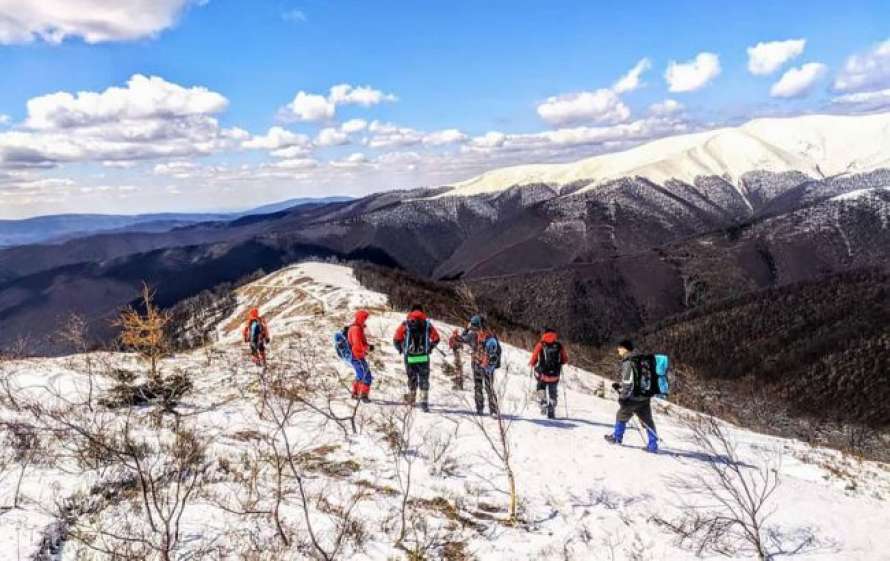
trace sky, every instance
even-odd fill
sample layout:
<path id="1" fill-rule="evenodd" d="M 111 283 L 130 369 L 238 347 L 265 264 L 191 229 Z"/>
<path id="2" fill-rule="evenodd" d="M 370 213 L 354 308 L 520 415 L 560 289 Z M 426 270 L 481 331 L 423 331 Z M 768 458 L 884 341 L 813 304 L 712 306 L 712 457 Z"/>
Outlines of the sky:
<path id="1" fill-rule="evenodd" d="M 384 190 L 447 185 L 505 165 L 568 161 L 627 148 L 660 137 L 737 124 L 759 117 L 890 111 L 890 1 L 793 1 L 549 2 L 517 0 L 426 2 L 301 0 L 0 0 L 0 219 L 50 214 L 93 212 L 131 214 L 164 211 L 216 211 L 242 209 L 294 197 L 360 195 Z"/>

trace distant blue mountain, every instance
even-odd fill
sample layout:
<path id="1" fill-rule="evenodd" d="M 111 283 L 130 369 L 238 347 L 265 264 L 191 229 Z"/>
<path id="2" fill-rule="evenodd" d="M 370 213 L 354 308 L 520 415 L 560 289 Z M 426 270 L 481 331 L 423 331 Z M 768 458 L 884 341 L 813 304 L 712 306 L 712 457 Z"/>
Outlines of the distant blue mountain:
<path id="1" fill-rule="evenodd" d="M 326 204 L 351 200 L 349 197 L 327 197 L 325 198 L 296 198 L 266 205 L 240 212 L 218 213 L 164 213 L 132 215 L 76 214 L 66 214 L 42 216 L 18 220 L 0 220 L 0 248 L 43 243 L 59 243 L 64 241 L 97 233 L 118 231 L 156 233 L 168 231 L 175 228 L 204 222 L 229 221 L 248 216 L 271 214 L 307 204 Z"/>

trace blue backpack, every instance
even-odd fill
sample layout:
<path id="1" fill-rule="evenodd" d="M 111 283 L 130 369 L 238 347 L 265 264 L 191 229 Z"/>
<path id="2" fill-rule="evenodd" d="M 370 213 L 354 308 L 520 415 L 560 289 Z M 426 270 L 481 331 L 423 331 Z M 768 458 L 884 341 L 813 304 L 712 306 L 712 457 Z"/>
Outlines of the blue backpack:
<path id="1" fill-rule="evenodd" d="M 353 358 L 351 348 L 348 339 L 348 333 L 349 327 L 347 326 L 335 333 L 333 338 L 334 342 L 335 352 L 340 359 L 350 364 Z"/>
<path id="2" fill-rule="evenodd" d="M 663 354 L 655 354 L 655 370 L 657 378 L 658 394 L 659 397 L 664 397 L 668 396 L 670 391 L 669 376 L 670 365 L 668 356 Z"/>

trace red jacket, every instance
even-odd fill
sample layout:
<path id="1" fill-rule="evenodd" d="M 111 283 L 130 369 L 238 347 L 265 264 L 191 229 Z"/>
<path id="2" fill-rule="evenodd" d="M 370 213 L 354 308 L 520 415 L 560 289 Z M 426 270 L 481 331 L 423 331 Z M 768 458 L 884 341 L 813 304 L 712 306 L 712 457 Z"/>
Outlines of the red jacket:
<path id="1" fill-rule="evenodd" d="M 544 344 L 551 344 L 558 341 L 558 334 L 555 332 L 549 331 L 544 333 L 540 340 L 536 345 L 534 349 L 530 360 L 529 365 L 533 367 L 537 367 Z M 567 364 L 568 360 L 568 355 L 564 345 L 561 345 L 560 362 L 563 365 Z"/>
<path id="2" fill-rule="evenodd" d="M 268 342 L 270 337 L 268 327 L 265 318 L 259 315 L 258 309 L 254 308 L 249 311 L 249 312 L 246 322 L 242 332 L 244 342 L 250 342 L 250 327 L 253 321 L 258 321 L 261 329 L 261 337 L 263 341 Z"/>
<path id="3" fill-rule="evenodd" d="M 353 358 L 357 360 L 361 360 L 365 359 L 370 346 L 367 341 L 364 330 L 366 321 L 369 316 L 368 312 L 364 310 L 358 310 L 355 315 L 355 321 L 350 327 L 347 334 L 348 341 L 350 346 Z"/>
<path id="4" fill-rule="evenodd" d="M 407 330 L 407 320 L 429 321 L 425 313 L 421 311 L 412 311 L 407 316 L 406 321 L 400 324 L 395 333 L 393 340 L 397 347 L 401 345 L 404 342 Z M 434 326 L 430 322 L 429 327 L 429 331 L 430 347 L 434 346 L 439 343 L 440 337 Z"/>

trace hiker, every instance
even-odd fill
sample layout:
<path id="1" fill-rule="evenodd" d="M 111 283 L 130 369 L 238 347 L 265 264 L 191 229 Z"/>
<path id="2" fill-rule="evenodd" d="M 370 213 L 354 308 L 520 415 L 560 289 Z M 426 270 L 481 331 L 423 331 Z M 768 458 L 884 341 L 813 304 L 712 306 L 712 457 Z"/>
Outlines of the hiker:
<path id="1" fill-rule="evenodd" d="M 251 358 L 256 365 L 266 367 L 266 346 L 270 341 L 269 330 L 265 319 L 259 313 L 258 308 L 252 308 L 249 312 L 243 332 L 243 341 L 250 344 Z"/>
<path id="2" fill-rule="evenodd" d="M 644 395 L 640 388 L 641 370 L 650 366 L 641 364 L 646 356 L 636 350 L 631 340 L 623 340 L 618 344 L 617 349 L 618 354 L 621 359 L 620 368 L 620 382 L 613 383 L 612 387 L 618 392 L 619 409 L 616 416 L 614 432 L 604 437 L 608 442 L 621 445 L 626 428 L 626 424 L 636 415 L 646 430 L 648 436 L 647 451 L 654 453 L 658 451 L 658 438 L 651 410 L 651 396 Z"/>
<path id="3" fill-rule="evenodd" d="M 453 368 L 454 366 L 453 390 L 464 390 L 464 384 L 463 380 L 464 376 L 463 365 L 462 346 L 460 337 L 460 333 L 458 329 L 454 329 L 449 339 L 448 344 L 449 348 L 452 352 L 454 360 Z"/>
<path id="4" fill-rule="evenodd" d="M 370 313 L 363 309 L 356 312 L 353 324 L 347 329 L 347 338 L 351 354 L 351 365 L 355 371 L 355 380 L 352 387 L 352 397 L 366 403 L 370 402 L 369 394 L 373 378 L 367 359 L 367 353 L 374 350 L 374 346 L 368 343 L 365 333 L 365 325 Z"/>
<path id="5" fill-rule="evenodd" d="M 553 329 L 545 328 L 540 340 L 534 348 L 529 364 L 534 370 L 534 375 L 537 381 L 536 389 L 542 416 L 546 415 L 550 419 L 554 419 L 558 396 L 558 386 L 563 366 L 569 361 L 566 349 L 559 340 L 558 333 Z"/>
<path id="6" fill-rule="evenodd" d="M 498 399 L 493 383 L 494 370 L 500 366 L 500 345 L 495 335 L 486 326 L 484 318 L 480 315 L 474 315 L 460 337 L 461 342 L 469 346 L 472 351 L 472 358 L 471 362 L 474 386 L 474 395 L 477 415 L 483 415 L 485 402 L 483 390 L 488 399 L 489 411 L 492 417 L 498 417 Z"/>
<path id="7" fill-rule="evenodd" d="M 405 397 L 406 402 L 413 405 L 417 402 L 417 392 L 419 387 L 420 393 L 419 407 L 425 412 L 429 412 L 429 402 L 430 354 L 440 341 L 440 336 L 424 312 L 422 306 L 415 304 L 411 308 L 405 320 L 399 326 L 394 334 L 393 343 L 398 352 L 403 355 L 407 374 L 408 392 Z"/>

